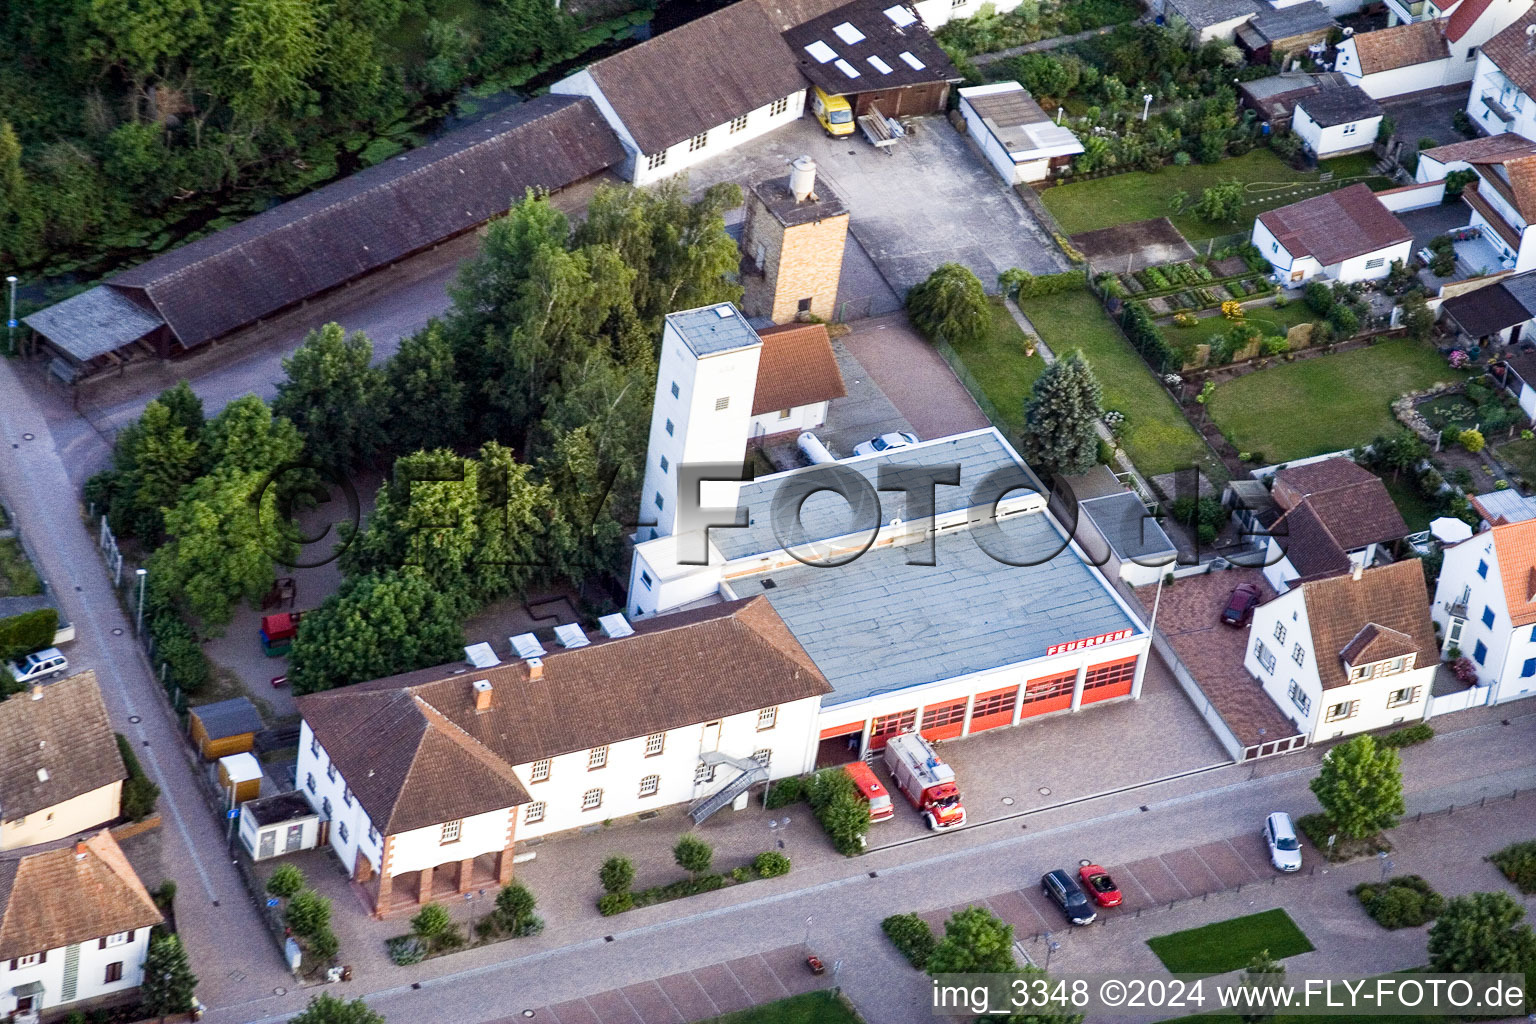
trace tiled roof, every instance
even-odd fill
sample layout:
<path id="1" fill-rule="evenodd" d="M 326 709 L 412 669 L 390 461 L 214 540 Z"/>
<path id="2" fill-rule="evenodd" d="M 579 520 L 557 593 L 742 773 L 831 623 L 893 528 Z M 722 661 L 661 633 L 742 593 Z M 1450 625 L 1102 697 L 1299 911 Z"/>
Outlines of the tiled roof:
<path id="1" fill-rule="evenodd" d="M 1481 48 L 1481 52 L 1488 57 L 1513 84 L 1529 95 L 1536 95 L 1536 53 L 1528 43 L 1526 32 L 1529 27 L 1536 24 L 1536 8 L 1533 8 L 1513 23 L 1496 34 Z"/>
<path id="2" fill-rule="evenodd" d="M 634 636 L 594 640 L 586 646 L 551 651 L 544 656 L 541 678 L 533 679 L 527 661 L 513 661 L 482 670 L 447 665 L 301 697 L 299 710 L 377 827 L 389 834 L 524 803 L 529 799 L 511 766 L 827 693 L 831 688 L 766 600 L 758 597 L 636 622 Z M 491 684 L 491 709 L 476 713 L 472 683 L 484 679 Z"/>
<path id="3" fill-rule="evenodd" d="M 1350 571 L 1351 562 L 1346 550 L 1330 532 L 1311 504 L 1305 501 L 1280 516 L 1270 528 L 1271 534 L 1278 538 L 1286 557 L 1302 578 L 1322 577 Z"/>
<path id="4" fill-rule="evenodd" d="M 103 830 L 85 841 L 42 852 L 0 860 L 0 961 L 159 924 L 164 919 L 109 831 Z"/>
<path id="5" fill-rule="evenodd" d="M 1325 88 L 1315 94 L 1298 99 L 1296 106 L 1304 110 L 1311 119 L 1321 127 L 1330 127 L 1382 116 L 1384 110 L 1379 103 L 1356 86 L 1348 85 Z"/>
<path id="6" fill-rule="evenodd" d="M 37 697 L 26 691 L 0 703 L 0 817 L 13 821 L 121 780 L 127 776 L 94 673 L 86 671 L 37 688 Z"/>
<path id="7" fill-rule="evenodd" d="M 1340 656 L 1350 666 L 1359 666 L 1416 653 L 1418 648 L 1412 637 L 1397 630 L 1369 622 L 1340 652 Z"/>
<path id="8" fill-rule="evenodd" d="M 759 331 L 763 343 L 752 410 L 753 415 L 794 408 L 845 397 L 847 393 L 825 324 L 793 324 Z"/>
<path id="9" fill-rule="evenodd" d="M 963 77 L 920 20 L 903 28 L 884 13 L 896 0 L 854 0 L 782 33 L 804 76 L 831 95 L 843 95 L 936 82 L 959 82 Z M 838 62 L 845 62 L 856 74 L 850 77 Z M 814 48 L 826 60 L 819 60 L 806 47 Z M 902 54 L 915 58 L 919 67 L 914 67 Z M 815 45 L 819 42 L 829 48 L 834 57 Z"/>
<path id="10" fill-rule="evenodd" d="M 1491 530 L 1498 563 L 1498 568 L 1512 625 L 1521 626 L 1536 623 L 1536 594 L 1532 588 L 1532 575 L 1536 570 L 1536 519 L 1495 526 Z"/>
<path id="11" fill-rule="evenodd" d="M 1420 158 L 1429 158 L 1442 163 L 1482 161 L 1515 155 L 1527 155 L 1536 154 L 1536 143 L 1516 133 L 1504 133 L 1497 135 L 1481 137 L 1420 151 Z"/>
<path id="12" fill-rule="evenodd" d="M 1439 20 L 1430 20 L 1411 23 L 1359 34 L 1352 36 L 1363 74 L 1367 75 L 1431 62 L 1449 57 L 1449 46 L 1442 35 Z"/>
<path id="13" fill-rule="evenodd" d="M 1198 30 L 1257 14 L 1264 5 L 1258 0 L 1173 0 L 1174 13 L 1182 17 Z"/>
<path id="14" fill-rule="evenodd" d="M 1349 258 L 1375 252 L 1412 239 L 1413 235 L 1376 197 L 1367 185 L 1360 183 L 1260 214 L 1258 219 L 1294 257 L 1311 255 L 1324 267 L 1335 265 Z"/>
<path id="15" fill-rule="evenodd" d="M 1445 35 L 1452 42 L 1459 41 L 1475 24 L 1494 0 L 1462 0 L 1456 7 L 1446 25 Z"/>
<path id="16" fill-rule="evenodd" d="M 1372 544 L 1399 540 L 1410 531 L 1381 479 L 1346 458 L 1332 458 L 1305 466 L 1285 469 L 1276 474 L 1274 497 L 1282 507 L 1308 506 L 1342 551 L 1354 551 Z"/>
<path id="17" fill-rule="evenodd" d="M 1481 179 L 1500 193 L 1528 223 L 1536 220 L 1536 155 L 1518 155 L 1468 161 L 1479 171 Z"/>
<path id="18" fill-rule="evenodd" d="M 1379 632 L 1391 631 L 1403 635 L 1407 641 L 1402 653 L 1417 653 L 1417 665 L 1422 668 L 1438 662 L 1439 648 L 1430 618 L 1428 594 L 1420 560 L 1408 559 L 1392 564 L 1364 570 L 1358 579 L 1349 573 L 1298 584 L 1304 595 L 1319 677 L 1324 690 L 1349 684 L 1342 655 L 1365 627 L 1374 625 Z"/>

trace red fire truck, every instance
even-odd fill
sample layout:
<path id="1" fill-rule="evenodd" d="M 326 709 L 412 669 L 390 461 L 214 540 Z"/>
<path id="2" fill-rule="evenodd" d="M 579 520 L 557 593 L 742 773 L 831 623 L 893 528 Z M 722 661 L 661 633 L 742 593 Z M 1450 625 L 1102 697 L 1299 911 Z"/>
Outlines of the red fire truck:
<path id="1" fill-rule="evenodd" d="M 888 820 L 894 816 L 894 810 L 889 793 L 876 776 L 872 769 L 861 760 L 844 765 L 844 769 L 852 779 L 861 796 L 869 803 L 871 822 L 877 822 Z"/>
<path id="2" fill-rule="evenodd" d="M 916 809 L 920 811 L 930 829 L 941 829 L 964 825 L 965 814 L 954 772 L 937 754 L 929 743 L 916 733 L 905 733 L 890 738 L 885 749 L 885 762 L 894 782 Z"/>

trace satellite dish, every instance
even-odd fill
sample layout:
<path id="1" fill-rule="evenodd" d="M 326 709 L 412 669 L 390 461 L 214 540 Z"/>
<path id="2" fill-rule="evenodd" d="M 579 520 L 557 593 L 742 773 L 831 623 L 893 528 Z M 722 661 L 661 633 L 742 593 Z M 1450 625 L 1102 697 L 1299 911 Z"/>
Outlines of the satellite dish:
<path id="1" fill-rule="evenodd" d="M 1343 36 L 1346 38 L 1351 37 L 1355 31 L 1353 27 L 1345 27 L 1342 31 Z M 1536 28 L 1536 25 L 1531 27 Z"/>
<path id="2" fill-rule="evenodd" d="M 1525 30 L 1525 33 L 1528 38 L 1536 37 L 1536 24 L 1528 26 Z"/>

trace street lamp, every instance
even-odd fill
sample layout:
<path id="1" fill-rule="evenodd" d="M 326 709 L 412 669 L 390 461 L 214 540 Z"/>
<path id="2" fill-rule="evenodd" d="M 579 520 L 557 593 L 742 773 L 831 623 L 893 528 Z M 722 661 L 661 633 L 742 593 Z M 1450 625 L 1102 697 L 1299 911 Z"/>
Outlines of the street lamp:
<path id="1" fill-rule="evenodd" d="M 18 324 L 16 317 L 16 290 L 18 279 L 15 275 L 8 275 L 6 279 L 9 293 L 9 309 L 7 325 L 7 355 L 14 354 L 15 350 L 14 339 L 14 331 Z"/>
<path id="2" fill-rule="evenodd" d="M 143 608 L 145 596 L 145 584 L 148 569 L 141 567 L 136 570 L 139 584 L 138 591 L 138 599 L 136 613 L 136 635 L 142 635 L 142 628 Z"/>
<path id="3" fill-rule="evenodd" d="M 1379 853 L 1382 870 L 1381 882 L 1385 883 L 1391 870 L 1394 866 L 1394 862 L 1390 859 L 1387 851 L 1383 851 Z"/>
<path id="4" fill-rule="evenodd" d="M 1051 932 L 1047 931 L 1044 935 L 1047 951 L 1046 961 L 1043 970 L 1048 972 L 1052 954 L 1060 949 L 1060 944 L 1054 938 Z"/>
<path id="5" fill-rule="evenodd" d="M 1144 109 L 1142 117 L 1142 121 L 1145 122 L 1148 118 L 1149 114 L 1150 104 L 1153 98 L 1153 94 L 1149 93 L 1145 93 L 1143 96 L 1144 104 Z"/>

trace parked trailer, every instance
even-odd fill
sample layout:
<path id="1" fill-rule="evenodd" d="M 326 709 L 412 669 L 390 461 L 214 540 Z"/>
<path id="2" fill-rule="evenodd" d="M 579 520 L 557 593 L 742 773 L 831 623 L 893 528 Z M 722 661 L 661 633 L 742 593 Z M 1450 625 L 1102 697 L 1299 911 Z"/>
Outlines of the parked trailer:
<path id="1" fill-rule="evenodd" d="M 889 156 L 892 147 L 908 133 L 900 122 L 881 113 L 877 106 L 871 105 L 868 113 L 857 118 L 859 125 L 868 141 L 877 148 L 885 150 Z"/>
<path id="2" fill-rule="evenodd" d="M 886 745 L 884 754 L 885 762 L 895 784 L 922 815 L 930 830 L 962 826 L 966 817 L 954 771 L 937 754 L 932 746 L 917 733 L 904 733 L 891 738 Z"/>

